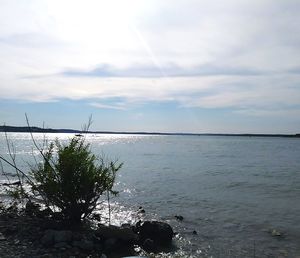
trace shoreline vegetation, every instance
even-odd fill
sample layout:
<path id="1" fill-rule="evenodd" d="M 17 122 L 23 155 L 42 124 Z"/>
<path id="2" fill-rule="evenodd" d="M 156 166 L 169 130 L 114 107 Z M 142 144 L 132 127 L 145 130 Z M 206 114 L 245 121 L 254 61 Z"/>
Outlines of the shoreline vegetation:
<path id="1" fill-rule="evenodd" d="M 118 226 L 111 224 L 111 209 L 110 195 L 115 195 L 119 193 L 113 189 L 117 171 L 121 168 L 123 163 L 107 160 L 102 157 L 96 157 L 91 151 L 90 146 L 80 134 L 76 135 L 66 144 L 60 143 L 58 139 L 50 143 L 44 138 L 43 145 L 39 146 L 32 135 L 33 132 L 46 132 L 42 129 L 29 126 L 28 119 L 26 115 L 28 125 L 27 130 L 31 135 L 33 145 L 40 154 L 40 162 L 34 157 L 35 165 L 31 165 L 28 172 L 22 171 L 16 164 L 15 148 L 7 137 L 8 128 L 4 127 L 6 140 L 10 161 L 0 155 L 0 164 L 2 168 L 2 174 L 8 181 L 0 185 L 1 193 L 4 200 L 0 200 L 0 257 L 98 257 L 102 258 L 113 257 L 125 257 L 135 255 L 144 255 L 138 257 L 151 257 L 150 253 L 155 253 L 163 251 L 168 252 L 175 248 L 172 241 L 175 234 L 171 226 L 165 222 L 153 220 L 145 220 L 141 218 L 134 223 Z M 104 208 L 106 201 L 108 209 L 108 223 L 103 221 L 103 214 L 96 214 L 95 211 L 101 207 Z M 8 174 L 3 170 L 2 161 L 7 163 L 15 170 L 14 174 Z M 87 133 L 91 122 L 91 118 L 82 133 Z M 137 213 L 146 212 L 140 207 Z M 16 176 L 18 181 L 10 182 Z M 12 201 L 5 202 L 7 198 Z"/>
<path id="2" fill-rule="evenodd" d="M 11 132 L 34 133 L 67 133 L 82 134 L 80 133 L 89 134 L 124 134 L 147 135 L 163 135 L 186 136 L 224 136 L 237 137 L 235 136 L 242 137 L 275 137 L 296 138 L 300 138 L 300 133 L 292 134 L 260 134 L 238 133 L 184 133 L 150 132 L 141 132 L 135 131 L 131 132 L 125 131 L 90 131 L 86 132 L 81 130 L 71 129 L 60 129 L 44 128 L 32 126 L 28 127 L 29 126 L 10 126 L 4 125 L 0 127 L 0 132 Z"/>

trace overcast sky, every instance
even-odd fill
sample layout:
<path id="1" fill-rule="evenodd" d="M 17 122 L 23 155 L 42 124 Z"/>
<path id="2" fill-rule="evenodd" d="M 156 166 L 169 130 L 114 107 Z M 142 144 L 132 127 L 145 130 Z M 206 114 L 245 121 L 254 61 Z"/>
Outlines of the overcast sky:
<path id="1" fill-rule="evenodd" d="M 0 124 L 25 125 L 24 112 L 28 113 L 32 124 L 38 126 L 45 122 L 46 126 L 57 128 L 80 128 L 91 113 L 94 119 L 93 130 L 182 132 L 259 133 L 300 133 L 300 1 L 284 0 L 225 0 L 214 1 L 190 0 L 112 0 L 108 1 L 94 0 L 0 0 Z"/>

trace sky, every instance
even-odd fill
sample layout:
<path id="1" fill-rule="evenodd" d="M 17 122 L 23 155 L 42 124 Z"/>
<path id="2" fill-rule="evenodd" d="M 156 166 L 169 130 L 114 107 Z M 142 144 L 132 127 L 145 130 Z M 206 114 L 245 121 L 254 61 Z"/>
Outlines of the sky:
<path id="1" fill-rule="evenodd" d="M 118 0 L 0 0 L 0 124 L 25 126 L 25 112 L 29 117 L 31 125 L 55 128 L 69 128 L 80 129 L 92 113 L 93 119 L 91 130 L 211 133 L 300 133 L 300 0 L 215 0 Z"/>

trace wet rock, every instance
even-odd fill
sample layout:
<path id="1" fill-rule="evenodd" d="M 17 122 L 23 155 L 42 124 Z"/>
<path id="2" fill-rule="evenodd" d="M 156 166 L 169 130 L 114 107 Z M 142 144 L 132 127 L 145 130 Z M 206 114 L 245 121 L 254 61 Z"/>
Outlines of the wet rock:
<path id="1" fill-rule="evenodd" d="M 139 206 L 141 207 L 139 207 L 137 212 L 143 214 L 145 213 L 145 209 L 144 211 L 143 207 Z"/>
<path id="2" fill-rule="evenodd" d="M 72 232 L 67 230 L 60 231 L 49 229 L 50 230 L 46 230 L 43 236 L 40 241 L 44 247 L 49 247 L 58 243 L 67 243 L 71 242 L 72 238 Z"/>
<path id="3" fill-rule="evenodd" d="M 52 214 L 52 218 L 55 220 L 63 220 L 63 214 L 60 212 L 53 212 Z"/>
<path id="4" fill-rule="evenodd" d="M 94 246 L 94 250 L 99 251 L 97 252 L 101 252 L 103 249 L 103 244 L 99 242 L 94 242 L 96 241 L 93 242 Z"/>
<path id="5" fill-rule="evenodd" d="M 64 230 L 60 231 L 55 231 L 54 236 L 54 241 L 55 243 L 64 242 L 71 242 L 72 238 L 72 231 L 67 230 Z"/>
<path id="6" fill-rule="evenodd" d="M 184 218 L 182 217 L 184 216 L 178 215 L 173 216 L 178 220 L 181 221 L 183 221 Z"/>
<path id="7" fill-rule="evenodd" d="M 56 229 L 58 230 L 60 228 L 58 222 L 53 220 L 45 220 L 41 226 L 42 229 L 47 230 L 52 229 L 52 230 Z"/>
<path id="8" fill-rule="evenodd" d="M 3 231 L 7 236 L 12 235 L 18 232 L 18 230 L 19 230 L 17 226 L 12 225 L 8 225 L 8 227 L 6 227 Z"/>
<path id="9" fill-rule="evenodd" d="M 76 232 L 72 232 L 72 240 L 75 240 L 80 241 L 83 237 L 83 233 L 82 232 L 74 231 Z"/>
<path id="10" fill-rule="evenodd" d="M 51 258 L 51 255 L 47 253 L 43 254 L 39 257 L 44 258 Z"/>
<path id="11" fill-rule="evenodd" d="M 99 226 L 98 231 L 97 229 L 96 235 L 101 237 L 102 238 L 106 239 L 113 238 L 121 240 L 125 242 L 134 242 L 138 240 L 138 235 L 135 233 L 133 231 L 130 227 L 119 227 L 111 225 L 112 226 L 105 226 L 101 225 L 103 226 Z"/>
<path id="12" fill-rule="evenodd" d="M 131 228 L 132 227 L 131 224 L 127 223 L 125 223 L 121 225 L 121 228 Z"/>
<path id="13" fill-rule="evenodd" d="M 78 240 L 74 240 L 72 243 L 72 246 L 78 248 L 80 248 L 80 243 L 82 242 Z"/>
<path id="14" fill-rule="evenodd" d="M 139 230 L 139 234 L 142 241 L 144 241 L 148 238 L 153 240 L 157 245 L 165 246 L 171 244 L 172 240 L 174 234 L 171 226 L 168 224 L 164 222 L 154 221 L 146 221 L 140 226 Z"/>
<path id="15" fill-rule="evenodd" d="M 40 241 L 43 246 L 48 247 L 52 246 L 54 243 L 54 237 L 55 231 L 53 230 L 46 230 L 43 236 Z"/>
<path id="16" fill-rule="evenodd" d="M 37 211 L 36 214 L 37 217 L 40 218 L 45 218 L 49 217 L 52 213 L 52 210 L 49 208 L 45 208 L 47 209 Z"/>
<path id="17" fill-rule="evenodd" d="M 57 243 L 53 246 L 56 248 L 61 250 L 64 249 L 68 249 L 71 247 L 65 242 L 60 242 L 58 243 Z"/>
<path id="18" fill-rule="evenodd" d="M 282 233 L 275 229 L 271 230 L 271 235 L 275 237 L 281 237 L 284 235 Z"/>
<path id="19" fill-rule="evenodd" d="M 142 245 L 145 251 L 150 252 L 154 251 L 156 250 L 156 246 L 153 240 L 148 238 L 143 242 L 143 244 Z"/>
<path id="20" fill-rule="evenodd" d="M 144 214 L 145 212 L 145 210 L 143 209 L 139 210 L 138 209 L 138 213 Z"/>
<path id="21" fill-rule="evenodd" d="M 40 205 L 29 200 L 26 204 L 25 207 L 25 213 L 29 215 L 33 215 L 38 213 L 40 210 Z"/>
<path id="22" fill-rule="evenodd" d="M 106 240 L 105 240 L 104 244 L 104 248 L 106 251 L 110 251 L 118 248 L 118 242 L 116 238 L 110 238 Z"/>
<path id="23" fill-rule="evenodd" d="M 74 246 L 72 247 L 77 247 L 83 250 L 88 251 L 92 251 L 94 249 L 94 245 L 93 241 L 88 240 L 76 241 L 78 240 L 74 241 L 73 241 L 72 245 Z"/>
<path id="24" fill-rule="evenodd" d="M 97 221 L 101 221 L 101 217 L 100 214 L 97 214 L 95 213 L 91 215 L 91 218 Z"/>

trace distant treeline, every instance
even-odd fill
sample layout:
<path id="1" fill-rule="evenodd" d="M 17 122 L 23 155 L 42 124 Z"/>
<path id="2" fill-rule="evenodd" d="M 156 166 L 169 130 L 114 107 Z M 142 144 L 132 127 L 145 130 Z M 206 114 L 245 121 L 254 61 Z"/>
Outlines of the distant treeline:
<path id="1" fill-rule="evenodd" d="M 103 131 L 90 131 L 87 133 L 98 134 L 128 134 L 151 135 L 166 135 L 199 136 L 232 136 L 255 137 L 287 137 L 300 138 L 300 133 L 296 134 L 227 134 L 219 133 L 221 134 L 215 133 L 198 133 L 200 134 L 194 133 L 170 133 L 148 132 L 125 132 Z M 0 132 L 23 132 L 27 133 L 31 132 L 36 133 L 72 133 L 76 134 L 85 133 L 80 130 L 68 129 L 62 129 L 42 128 L 38 127 L 18 126 L 0 126 Z"/>
<path id="2" fill-rule="evenodd" d="M 82 132 L 78 130 L 66 129 L 56 129 L 46 128 L 22 126 L 0 126 L 0 132 L 25 132 L 44 133 L 79 133 Z"/>

